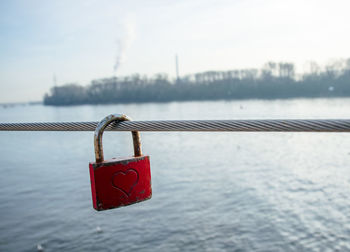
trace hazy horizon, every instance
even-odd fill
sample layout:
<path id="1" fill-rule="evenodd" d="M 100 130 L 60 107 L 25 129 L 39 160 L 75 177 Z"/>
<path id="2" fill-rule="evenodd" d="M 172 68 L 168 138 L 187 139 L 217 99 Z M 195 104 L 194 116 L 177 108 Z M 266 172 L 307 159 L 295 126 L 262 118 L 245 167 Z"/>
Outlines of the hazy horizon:
<path id="1" fill-rule="evenodd" d="M 217 71 L 245 68 L 259 68 L 268 61 L 279 61 L 295 63 L 297 73 L 308 71 L 307 65 L 311 60 L 324 65 L 334 60 L 349 58 L 348 46 L 350 42 L 350 34 L 346 32 L 350 19 L 348 12 L 350 5 L 349 1 L 301 1 L 297 0 L 279 1 L 274 0 L 262 1 L 257 0 L 239 1 L 220 0 L 216 1 L 163 1 L 157 0 L 144 2 L 140 1 L 59 1 L 51 2 L 14 0 L 0 3 L 0 32 L 1 36 L 0 51 L 0 103 L 35 101 L 41 101 L 43 96 L 53 85 L 55 76 L 58 85 L 73 82 L 87 84 L 92 80 L 115 75 L 124 76 L 136 73 L 151 75 L 158 73 L 166 73 L 171 77 L 175 77 L 175 54 L 179 54 L 180 75 L 212 70 Z"/>

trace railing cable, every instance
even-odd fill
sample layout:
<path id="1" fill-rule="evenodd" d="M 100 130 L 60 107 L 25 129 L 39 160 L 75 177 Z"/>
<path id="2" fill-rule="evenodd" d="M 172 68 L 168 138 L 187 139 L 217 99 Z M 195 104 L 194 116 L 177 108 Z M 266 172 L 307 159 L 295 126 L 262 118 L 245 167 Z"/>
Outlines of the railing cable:
<path id="1" fill-rule="evenodd" d="M 146 121 L 127 121 L 112 124 L 105 129 L 108 131 L 206 131 L 234 131 L 257 132 L 350 132 L 350 120 L 346 119 L 326 119 L 304 120 L 300 119 L 298 120 L 168 120 Z M 45 122 L 41 123 L 0 123 L 0 131 L 94 131 L 98 123 L 99 122 Z"/>

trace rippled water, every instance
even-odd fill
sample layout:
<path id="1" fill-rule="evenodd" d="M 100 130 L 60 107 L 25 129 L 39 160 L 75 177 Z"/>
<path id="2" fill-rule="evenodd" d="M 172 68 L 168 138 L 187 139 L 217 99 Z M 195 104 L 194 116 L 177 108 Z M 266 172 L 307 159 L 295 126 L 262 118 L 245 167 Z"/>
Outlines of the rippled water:
<path id="1" fill-rule="evenodd" d="M 0 219 L 0 251 L 36 251 L 39 244 L 46 251 L 253 251 L 350 251 L 350 135 L 346 133 L 188 133 L 182 132 L 164 133 L 142 133 L 143 151 L 151 156 L 153 198 L 142 203 L 110 211 L 96 212 L 92 207 L 88 167 L 88 162 L 94 159 L 92 132 L 0 132 Z M 350 118 L 350 99 L 324 99 L 275 101 L 192 102 L 178 103 L 64 107 L 22 106 L 0 109 L 0 122 L 62 121 L 96 121 L 111 113 L 124 113 L 141 120 L 164 119 L 214 119 L 309 118 Z M 127 133 L 105 133 L 104 148 L 106 157 L 123 156 L 132 153 L 131 136 Z"/>

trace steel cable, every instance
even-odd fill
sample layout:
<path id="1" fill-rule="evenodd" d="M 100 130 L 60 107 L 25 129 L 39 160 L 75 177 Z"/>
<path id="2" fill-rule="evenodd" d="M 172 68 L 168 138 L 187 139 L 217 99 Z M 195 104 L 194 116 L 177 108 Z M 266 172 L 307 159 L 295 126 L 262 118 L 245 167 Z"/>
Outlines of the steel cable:
<path id="1" fill-rule="evenodd" d="M 105 129 L 108 131 L 206 131 L 234 131 L 257 132 L 350 132 L 350 120 L 346 119 L 333 120 L 329 119 L 325 120 L 304 120 L 298 119 L 300 120 L 172 120 L 150 121 L 126 121 L 118 123 L 113 123 Z M 45 122 L 41 123 L 0 123 L 0 131 L 94 131 L 98 123 L 99 122 Z"/>

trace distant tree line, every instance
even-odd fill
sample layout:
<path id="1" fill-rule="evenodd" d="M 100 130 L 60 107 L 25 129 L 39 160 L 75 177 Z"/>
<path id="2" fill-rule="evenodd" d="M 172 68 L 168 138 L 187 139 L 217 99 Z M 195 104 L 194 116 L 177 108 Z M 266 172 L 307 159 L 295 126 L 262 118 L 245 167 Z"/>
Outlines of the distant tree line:
<path id="1" fill-rule="evenodd" d="M 210 71 L 188 75 L 181 78 L 172 80 L 165 74 L 158 74 L 150 78 L 136 74 L 124 77 L 116 77 L 93 80 L 89 85 L 85 86 L 73 83 L 53 87 L 50 92 L 44 96 L 44 105 L 51 105 L 107 104 L 118 103 L 188 101 L 192 100 L 247 99 L 280 99 L 302 97 L 350 97 L 350 59 L 347 60 L 341 60 L 322 68 L 314 62 L 309 63 L 309 71 L 300 75 L 296 75 L 294 64 L 281 62 L 280 63 L 270 62 L 266 63 L 262 69 L 249 69 L 225 71 Z"/>

